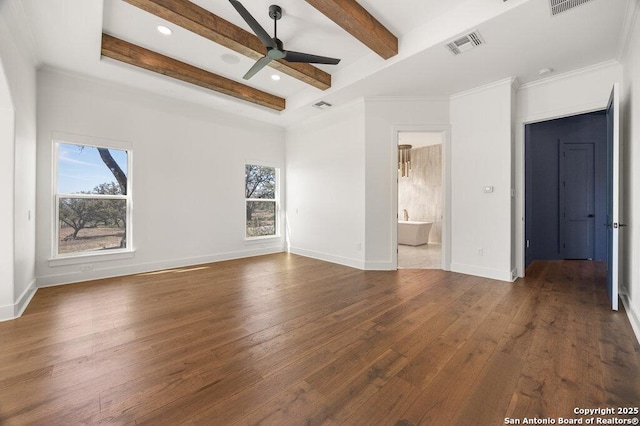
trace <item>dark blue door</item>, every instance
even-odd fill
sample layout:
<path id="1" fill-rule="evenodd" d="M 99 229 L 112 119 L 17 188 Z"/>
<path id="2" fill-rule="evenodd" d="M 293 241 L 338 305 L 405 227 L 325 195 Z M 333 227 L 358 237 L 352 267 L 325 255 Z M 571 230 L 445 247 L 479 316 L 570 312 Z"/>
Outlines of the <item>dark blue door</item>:
<path id="1" fill-rule="evenodd" d="M 594 203 L 595 193 L 594 176 L 595 172 L 594 143 L 563 143 L 562 148 L 560 170 L 560 208 L 560 233 L 562 240 L 562 251 L 564 259 L 593 259 L 595 246 L 595 208 Z"/>

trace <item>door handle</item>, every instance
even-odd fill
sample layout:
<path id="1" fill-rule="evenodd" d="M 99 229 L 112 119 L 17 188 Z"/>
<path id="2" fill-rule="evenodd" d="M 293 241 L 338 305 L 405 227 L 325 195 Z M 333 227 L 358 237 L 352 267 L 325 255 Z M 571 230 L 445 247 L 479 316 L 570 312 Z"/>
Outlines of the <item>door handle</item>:
<path id="1" fill-rule="evenodd" d="M 627 227 L 628 225 L 629 224 L 617 223 L 613 223 L 613 228 L 618 229 L 616 228 Z M 605 225 L 608 226 L 612 226 L 609 224 Z"/>
<path id="2" fill-rule="evenodd" d="M 593 214 L 589 214 L 588 217 L 591 218 L 595 217 L 595 215 Z"/>

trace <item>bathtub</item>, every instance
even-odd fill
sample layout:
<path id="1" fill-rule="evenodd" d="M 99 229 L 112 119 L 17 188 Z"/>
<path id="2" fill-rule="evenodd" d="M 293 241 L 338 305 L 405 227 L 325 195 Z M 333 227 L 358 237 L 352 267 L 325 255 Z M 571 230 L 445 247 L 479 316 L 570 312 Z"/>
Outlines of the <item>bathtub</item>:
<path id="1" fill-rule="evenodd" d="M 429 233 L 433 223 L 429 222 L 411 221 L 398 221 L 398 225 L 397 240 L 398 244 L 416 246 L 426 244 L 428 243 Z"/>

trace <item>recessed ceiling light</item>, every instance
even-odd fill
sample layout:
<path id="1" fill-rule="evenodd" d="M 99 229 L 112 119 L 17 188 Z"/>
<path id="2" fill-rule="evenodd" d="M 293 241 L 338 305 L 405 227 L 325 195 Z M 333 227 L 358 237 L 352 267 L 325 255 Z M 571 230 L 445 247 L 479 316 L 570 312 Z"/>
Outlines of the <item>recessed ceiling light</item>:
<path id="1" fill-rule="evenodd" d="M 172 34 L 172 30 L 168 27 L 164 25 L 159 25 L 158 24 L 157 29 L 161 34 L 166 35 L 170 35 Z"/>
<path id="2" fill-rule="evenodd" d="M 271 79 L 275 81 L 278 81 L 282 78 L 278 75 L 276 74 L 272 74 L 274 75 L 271 75 Z"/>
<path id="3" fill-rule="evenodd" d="M 226 63 L 231 64 L 236 64 L 240 62 L 240 58 L 237 56 L 232 54 L 226 53 L 222 55 L 221 56 L 221 60 Z"/>
<path id="4" fill-rule="evenodd" d="M 553 69 L 551 68 L 543 68 L 538 71 L 538 74 L 541 76 L 547 75 L 553 72 Z"/>

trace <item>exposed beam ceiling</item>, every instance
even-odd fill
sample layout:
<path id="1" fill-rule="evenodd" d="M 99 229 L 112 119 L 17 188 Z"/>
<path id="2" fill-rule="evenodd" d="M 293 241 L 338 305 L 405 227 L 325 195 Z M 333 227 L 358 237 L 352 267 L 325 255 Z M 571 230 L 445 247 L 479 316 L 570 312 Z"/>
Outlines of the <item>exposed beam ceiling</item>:
<path id="1" fill-rule="evenodd" d="M 128 3 L 208 39 L 255 60 L 259 59 L 265 55 L 265 48 L 258 38 L 253 34 L 223 19 L 203 8 L 187 0 L 124 0 Z M 281 72 L 322 90 L 328 89 L 331 85 L 331 75 L 309 64 L 303 63 L 292 63 L 282 60 L 270 62 L 269 66 Z"/>
<path id="2" fill-rule="evenodd" d="M 387 59 L 398 54 L 398 38 L 393 34 L 355 0 L 305 0 L 311 5 L 341 27 L 384 59 Z"/>
<path id="3" fill-rule="evenodd" d="M 106 34 L 102 34 L 102 45 L 101 52 L 103 56 L 124 62 L 142 68 L 187 82 L 246 101 L 280 111 L 285 110 L 285 99 L 273 95 L 245 85 L 149 50 Z"/>

